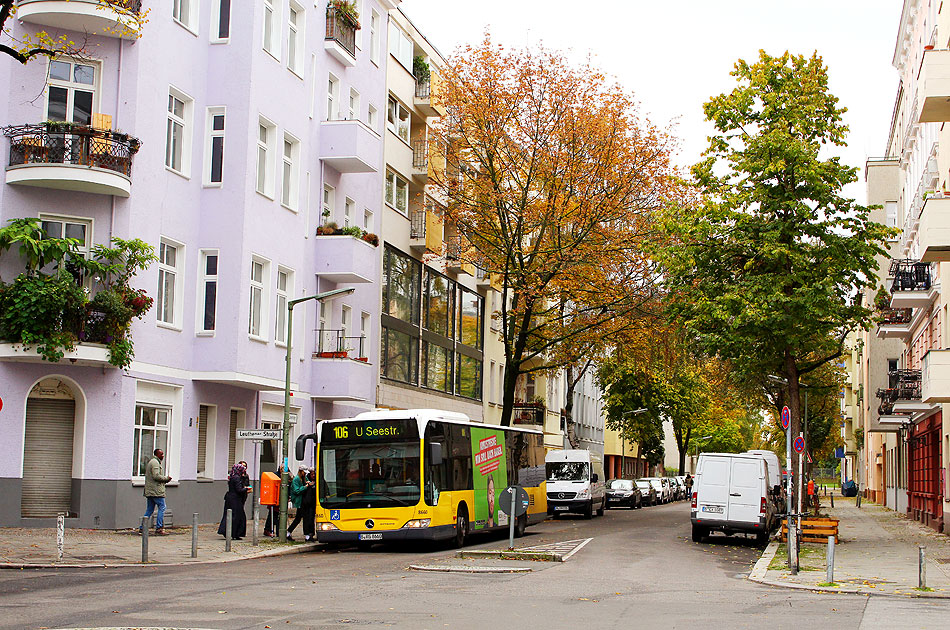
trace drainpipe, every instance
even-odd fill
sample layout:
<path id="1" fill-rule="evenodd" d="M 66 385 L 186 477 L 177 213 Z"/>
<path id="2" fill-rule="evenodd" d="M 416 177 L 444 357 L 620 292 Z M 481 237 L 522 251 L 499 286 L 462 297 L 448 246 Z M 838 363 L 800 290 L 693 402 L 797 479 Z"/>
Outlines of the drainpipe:
<path id="1" fill-rule="evenodd" d="M 113 120 L 113 127 L 117 129 L 119 121 L 121 84 L 122 70 L 123 40 L 119 38 L 118 45 L 116 91 Z M 107 244 L 111 246 L 114 233 L 114 226 L 116 207 L 116 199 L 115 195 L 111 195 L 110 223 L 109 230 L 109 239 Z"/>

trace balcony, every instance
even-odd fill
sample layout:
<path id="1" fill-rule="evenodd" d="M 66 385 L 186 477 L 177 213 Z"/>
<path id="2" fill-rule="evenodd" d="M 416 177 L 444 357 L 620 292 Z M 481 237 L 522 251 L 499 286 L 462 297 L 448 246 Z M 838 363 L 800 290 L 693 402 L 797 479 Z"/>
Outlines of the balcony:
<path id="1" fill-rule="evenodd" d="M 325 402 L 365 402 L 375 399 L 375 372 L 378 368 L 369 364 L 368 360 L 366 339 L 362 337 L 347 336 L 343 330 L 338 329 L 315 331 L 316 346 L 313 353 L 311 398 Z"/>
<path id="2" fill-rule="evenodd" d="M 923 401 L 921 387 L 922 380 L 921 375 L 922 371 L 918 369 L 902 369 L 889 372 L 893 386 L 885 390 L 878 390 L 878 396 L 883 400 L 879 412 L 881 416 L 900 414 L 923 414 L 932 410 L 935 406 Z M 880 395 L 882 391 L 887 393 L 885 398 Z"/>
<path id="3" fill-rule="evenodd" d="M 443 245 L 443 226 L 440 217 L 434 210 L 418 208 L 413 210 L 410 214 L 410 248 L 417 253 L 434 252 L 441 252 Z"/>
<path id="4" fill-rule="evenodd" d="M 381 137 L 359 120 L 336 120 L 321 122 L 320 137 L 320 158 L 329 166 L 341 173 L 378 173 L 381 153 Z"/>
<path id="5" fill-rule="evenodd" d="M 476 265 L 475 268 L 475 273 L 476 287 L 486 289 L 490 287 L 492 282 L 492 275 L 480 266 Z"/>
<path id="6" fill-rule="evenodd" d="M 921 395 L 924 403 L 950 403 L 950 350 L 936 350 L 932 349 L 925 354 L 922 362 Z"/>
<path id="7" fill-rule="evenodd" d="M 141 9 L 142 0 L 112 0 L 108 3 L 97 0 L 19 0 L 17 4 L 16 19 L 29 23 L 82 33 L 127 39 L 136 39 L 141 26 L 138 20 Z"/>
<path id="8" fill-rule="evenodd" d="M 77 366 L 111 368 L 116 367 L 109 362 L 110 352 L 106 344 L 113 341 L 108 332 L 113 326 L 109 319 L 109 315 L 88 305 L 84 316 L 79 321 L 63 322 L 63 331 L 75 337 L 76 343 L 73 350 L 65 352 L 63 358 L 57 363 Z M 0 361 L 35 363 L 49 363 L 39 353 L 35 345 L 25 348 L 23 344 L 0 341 Z"/>
<path id="9" fill-rule="evenodd" d="M 360 27 L 358 21 L 350 14 L 335 7 L 331 4 L 327 7 L 326 22 L 326 33 L 324 46 L 328 53 L 346 67 L 356 66 L 356 32 Z"/>
<path id="10" fill-rule="evenodd" d="M 919 233 L 920 261 L 924 263 L 941 262 L 950 262 L 950 196 L 942 195 L 938 196 L 930 196 L 924 200 L 920 218 Z"/>
<path id="11" fill-rule="evenodd" d="M 936 299 L 937 293 L 932 283 L 930 264 L 914 260 L 896 260 L 891 263 L 889 276 L 893 279 L 890 290 L 892 295 L 890 308 L 926 308 Z"/>
<path id="12" fill-rule="evenodd" d="M 534 403 L 516 402 L 513 404 L 512 417 L 512 425 L 539 427 L 543 427 L 546 414 L 546 409 L 544 404 L 540 403 Z"/>
<path id="13" fill-rule="evenodd" d="M 4 127 L 3 134 L 10 139 L 9 165 L 6 170 L 6 183 L 11 184 L 130 197 L 132 157 L 140 148 L 140 141 L 126 134 L 70 123 L 42 123 L 38 124 Z"/>
<path id="14" fill-rule="evenodd" d="M 885 308 L 880 310 L 881 321 L 878 323 L 877 334 L 878 338 L 887 339 L 893 338 L 907 340 L 912 333 L 913 309 L 909 308 Z"/>
<path id="15" fill-rule="evenodd" d="M 433 102 L 433 92 L 437 90 L 439 82 L 439 76 L 434 72 L 430 72 L 430 78 L 426 80 L 422 80 L 416 79 L 415 84 L 414 105 L 423 115 L 428 117 L 445 116 L 447 111 L 442 105 L 437 102 Z"/>
<path id="16" fill-rule="evenodd" d="M 411 173 L 414 179 L 423 185 L 428 181 L 429 173 L 428 144 L 425 138 L 421 138 L 414 141 L 412 146 L 413 152 L 412 168 Z"/>
<path id="17" fill-rule="evenodd" d="M 922 123 L 950 121 L 950 49 L 924 51 L 917 84 L 918 88 L 917 100 L 921 104 L 918 121 Z"/>
<path id="18" fill-rule="evenodd" d="M 475 272 L 473 263 L 467 262 L 463 259 L 464 252 L 461 236 L 445 237 L 445 251 L 446 267 L 447 271 L 454 273 L 466 273 L 473 276 Z"/>
<path id="19" fill-rule="evenodd" d="M 322 279 L 338 284 L 353 284 L 372 283 L 378 278 L 380 265 L 379 248 L 359 238 L 348 235 L 338 236 L 317 236 L 316 241 L 315 274 Z"/>

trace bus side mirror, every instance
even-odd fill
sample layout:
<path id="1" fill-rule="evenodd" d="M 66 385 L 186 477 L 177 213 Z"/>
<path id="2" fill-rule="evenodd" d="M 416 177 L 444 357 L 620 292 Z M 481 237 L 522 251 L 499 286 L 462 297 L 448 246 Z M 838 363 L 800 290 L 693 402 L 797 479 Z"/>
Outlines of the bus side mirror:
<path id="1" fill-rule="evenodd" d="M 442 448 L 444 446 L 440 443 L 430 443 L 430 457 L 431 465 L 436 466 L 442 465 L 443 461 Z"/>
<path id="2" fill-rule="evenodd" d="M 308 439 L 315 439 L 315 434 L 303 434 L 298 437 L 295 443 L 295 457 L 297 461 L 303 461 L 305 457 L 306 447 L 306 443 Z"/>

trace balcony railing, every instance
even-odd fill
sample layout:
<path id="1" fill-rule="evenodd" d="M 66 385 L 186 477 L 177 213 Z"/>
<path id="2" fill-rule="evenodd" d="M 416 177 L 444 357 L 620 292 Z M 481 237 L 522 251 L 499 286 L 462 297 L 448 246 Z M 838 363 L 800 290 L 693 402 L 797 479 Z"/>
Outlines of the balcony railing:
<path id="1" fill-rule="evenodd" d="M 446 251 L 445 256 L 447 260 L 457 261 L 461 259 L 462 249 L 461 236 L 445 237 L 445 247 Z"/>
<path id="2" fill-rule="evenodd" d="M 142 0 L 111 0 L 111 4 L 120 8 L 124 8 L 135 14 L 139 14 L 141 12 Z"/>
<path id="3" fill-rule="evenodd" d="M 415 86 L 415 98 L 428 99 L 431 95 L 431 80 L 429 79 L 422 80 L 416 79 Z"/>
<path id="4" fill-rule="evenodd" d="M 410 239 L 424 239 L 426 236 L 426 225 L 427 213 L 425 209 L 415 209 L 410 214 Z"/>
<path id="5" fill-rule="evenodd" d="M 899 291 L 928 291 L 931 287 L 931 277 L 930 264 L 914 260 L 896 260 L 891 263 L 890 274 L 894 279 L 891 286 L 891 293 Z"/>
<path id="6" fill-rule="evenodd" d="M 365 344 L 365 337 L 359 336 L 347 336 L 345 330 L 339 329 L 320 329 L 315 331 L 316 341 L 316 347 L 312 358 L 350 358 L 363 361 L 368 360 L 364 350 Z"/>
<path id="7" fill-rule="evenodd" d="M 337 42 L 343 48 L 354 58 L 356 57 L 356 48 L 355 43 L 356 31 L 360 26 L 349 15 L 336 9 L 332 5 L 327 7 L 326 35 L 325 39 Z"/>
<path id="8" fill-rule="evenodd" d="M 425 139 L 419 139 L 413 142 L 413 168 L 421 170 L 427 169 L 428 163 L 428 146 Z"/>
<path id="9" fill-rule="evenodd" d="M 894 404 L 900 401 L 922 401 L 921 378 L 921 370 L 917 369 L 890 370 L 889 374 L 893 387 L 877 389 L 876 395 L 882 401 L 878 409 L 879 415 L 894 415 Z"/>
<path id="10" fill-rule="evenodd" d="M 880 310 L 881 322 L 880 320 L 880 325 L 895 325 L 908 324 L 912 321 L 913 309 L 909 308 L 884 308 Z"/>
<path id="11" fill-rule="evenodd" d="M 515 402 L 513 406 L 512 417 L 512 424 L 525 425 L 542 426 L 544 423 L 546 409 L 544 405 L 540 403 L 519 403 Z"/>
<path id="12" fill-rule="evenodd" d="M 123 133 L 67 123 L 61 125 L 57 124 L 42 123 L 36 124 L 4 127 L 3 134 L 10 139 L 10 166 L 29 164 L 66 164 L 96 167 L 113 171 L 131 177 L 132 157 L 141 146 L 138 139 Z"/>

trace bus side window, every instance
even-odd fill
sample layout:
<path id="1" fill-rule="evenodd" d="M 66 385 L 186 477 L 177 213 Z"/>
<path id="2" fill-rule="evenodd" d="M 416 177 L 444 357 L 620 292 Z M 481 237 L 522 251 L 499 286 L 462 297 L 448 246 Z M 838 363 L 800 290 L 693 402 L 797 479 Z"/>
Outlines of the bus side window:
<path id="1" fill-rule="evenodd" d="M 430 422 L 426 428 L 425 434 L 426 446 L 424 455 L 425 469 L 424 499 L 426 504 L 432 506 L 437 505 L 439 493 L 448 489 L 446 481 L 447 473 L 447 456 L 445 427 L 442 423 Z M 440 454 L 440 458 L 433 458 L 434 454 Z M 437 448 L 432 448 L 436 444 L 441 445 Z"/>

